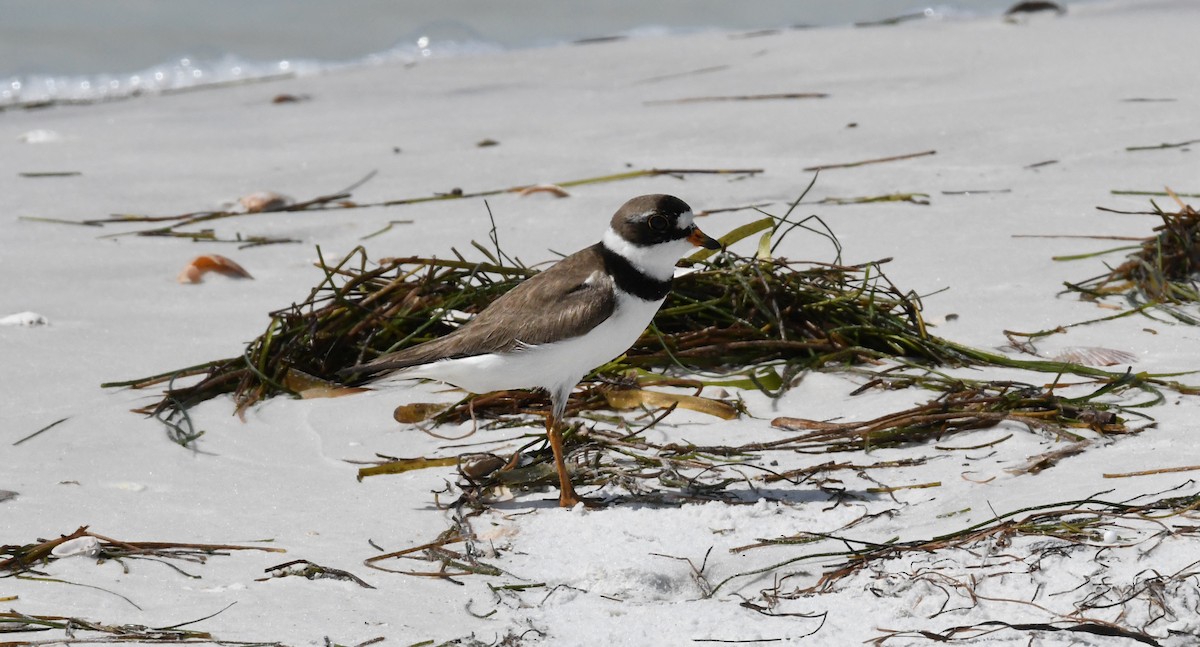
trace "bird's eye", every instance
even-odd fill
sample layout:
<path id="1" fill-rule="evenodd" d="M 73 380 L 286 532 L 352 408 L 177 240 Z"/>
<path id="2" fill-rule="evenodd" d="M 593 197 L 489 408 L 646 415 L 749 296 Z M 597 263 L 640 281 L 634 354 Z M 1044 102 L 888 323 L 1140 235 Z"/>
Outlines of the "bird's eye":
<path id="1" fill-rule="evenodd" d="M 666 232 L 670 227 L 670 222 L 667 217 L 659 213 L 655 213 L 650 216 L 647 221 L 647 225 L 653 232 Z"/>

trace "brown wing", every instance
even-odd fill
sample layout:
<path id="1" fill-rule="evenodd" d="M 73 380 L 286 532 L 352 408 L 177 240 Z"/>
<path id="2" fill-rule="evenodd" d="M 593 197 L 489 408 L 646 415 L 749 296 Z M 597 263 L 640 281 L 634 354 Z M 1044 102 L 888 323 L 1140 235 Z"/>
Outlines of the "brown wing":
<path id="1" fill-rule="evenodd" d="M 378 373 L 427 363 L 441 359 L 458 358 L 512 350 L 523 344 L 538 345 L 578 336 L 586 333 L 610 316 L 616 307 L 612 278 L 605 270 L 598 244 L 565 258 L 546 270 L 523 282 L 496 300 L 464 326 L 446 336 L 383 356 L 345 372 Z"/>

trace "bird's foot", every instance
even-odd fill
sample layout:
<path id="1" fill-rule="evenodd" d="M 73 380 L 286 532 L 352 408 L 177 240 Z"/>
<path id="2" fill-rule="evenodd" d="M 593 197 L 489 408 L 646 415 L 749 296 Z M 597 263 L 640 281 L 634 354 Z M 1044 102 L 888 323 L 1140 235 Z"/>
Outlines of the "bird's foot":
<path id="1" fill-rule="evenodd" d="M 561 491 L 559 502 L 560 507 L 567 508 L 573 508 L 580 503 L 587 509 L 602 509 L 607 505 L 600 499 L 582 497 L 576 494 L 573 489 Z"/>

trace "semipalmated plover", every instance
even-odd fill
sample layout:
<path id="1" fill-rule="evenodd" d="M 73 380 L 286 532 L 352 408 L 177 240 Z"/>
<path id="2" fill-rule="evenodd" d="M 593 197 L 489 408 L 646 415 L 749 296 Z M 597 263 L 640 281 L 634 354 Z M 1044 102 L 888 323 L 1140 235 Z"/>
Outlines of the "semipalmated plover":
<path id="1" fill-rule="evenodd" d="M 442 381 L 474 393 L 514 389 L 542 389 L 550 395 L 551 409 L 546 425 L 560 483 L 560 505 L 570 507 L 579 502 L 566 469 L 559 425 L 571 391 L 588 372 L 624 353 L 640 336 L 668 295 L 677 261 L 695 246 L 718 250 L 720 243 L 697 229 L 691 208 L 679 198 L 667 195 L 644 195 L 629 200 L 615 213 L 601 241 L 563 259 L 513 288 L 461 327 L 444 337 L 391 353 L 344 372 L 379 375 L 378 380 L 425 378 Z"/>

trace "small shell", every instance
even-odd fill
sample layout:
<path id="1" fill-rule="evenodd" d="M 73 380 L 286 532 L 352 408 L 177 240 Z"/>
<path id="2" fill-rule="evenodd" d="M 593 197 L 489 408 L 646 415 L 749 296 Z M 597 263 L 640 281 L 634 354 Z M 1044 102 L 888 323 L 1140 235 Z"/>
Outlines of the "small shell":
<path id="1" fill-rule="evenodd" d="M 481 480 L 491 475 L 502 468 L 508 463 L 507 459 L 491 454 L 476 454 L 464 456 L 459 464 L 459 470 L 465 476 L 473 480 Z"/>
<path id="2" fill-rule="evenodd" d="M 95 557 L 100 553 L 101 549 L 100 541 L 96 538 L 92 536 L 83 536 L 60 543 L 51 550 L 51 554 L 57 557 L 62 558 L 80 555 L 91 557 Z"/>
<path id="3" fill-rule="evenodd" d="M 34 312 L 26 311 L 2 317 L 0 317 L 0 326 L 26 326 L 30 327 L 37 326 L 48 325 L 48 320 L 44 316 Z"/>
<path id="4" fill-rule="evenodd" d="M 226 257 L 216 254 L 196 256 L 181 272 L 177 277 L 178 282 L 191 284 L 200 283 L 204 274 L 210 271 L 214 271 L 235 278 L 253 278 L 248 272 L 237 263 Z"/>
<path id="5" fill-rule="evenodd" d="M 18 136 L 18 141 L 30 144 L 35 144 L 54 143 L 62 141 L 63 137 L 56 131 L 44 129 L 36 129 L 24 133 Z"/>
<path id="6" fill-rule="evenodd" d="M 255 213 L 276 211 L 284 209 L 295 202 L 292 198 L 274 192 L 266 191 L 259 191 L 239 198 L 238 203 L 244 209 L 246 213 Z"/>
<path id="7" fill-rule="evenodd" d="M 1137 356 L 1124 351 L 1100 347 L 1070 347 L 1064 349 L 1052 358 L 1055 361 L 1092 366 L 1112 366 L 1120 364 L 1130 364 L 1136 362 Z"/>

